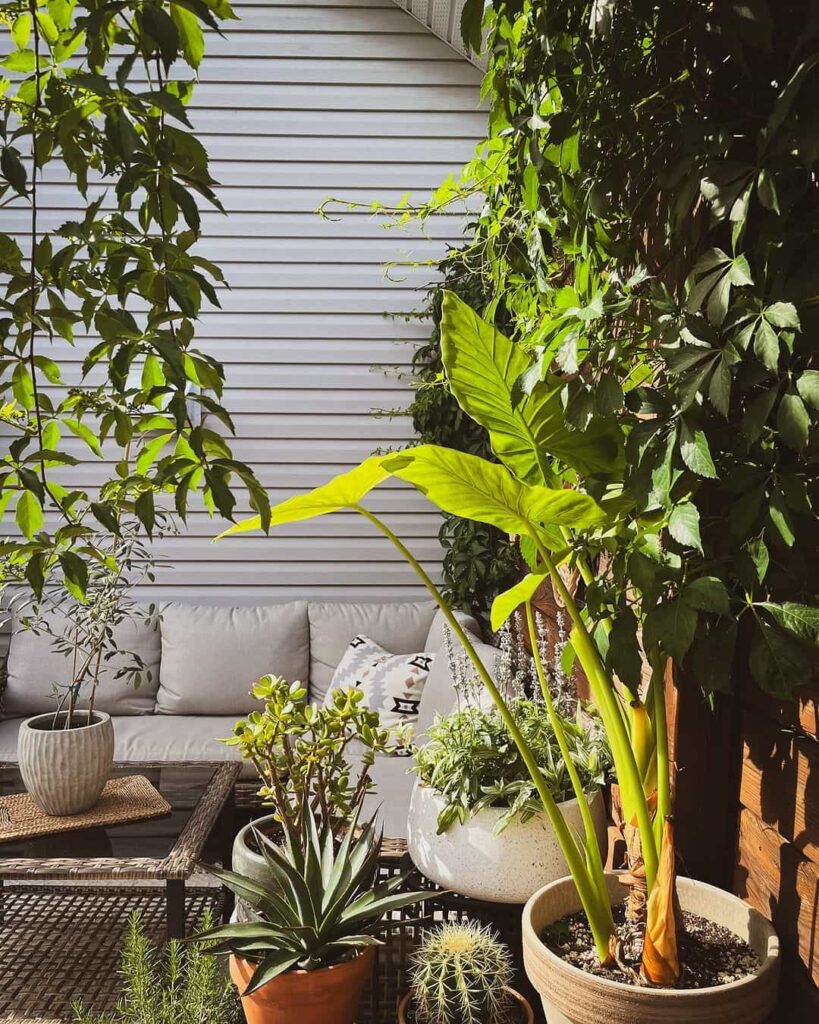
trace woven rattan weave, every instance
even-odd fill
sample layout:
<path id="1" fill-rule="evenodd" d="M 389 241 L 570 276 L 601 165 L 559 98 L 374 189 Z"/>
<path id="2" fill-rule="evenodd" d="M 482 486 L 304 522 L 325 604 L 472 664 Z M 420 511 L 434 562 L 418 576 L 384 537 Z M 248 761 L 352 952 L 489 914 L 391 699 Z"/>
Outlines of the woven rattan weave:
<path id="1" fill-rule="evenodd" d="M 65 816 L 46 815 L 27 792 L 0 797 L 0 842 L 34 836 L 85 829 L 131 821 L 148 819 L 170 813 L 172 807 L 143 775 L 133 775 L 111 779 L 107 782 L 96 805 L 85 813 Z"/>

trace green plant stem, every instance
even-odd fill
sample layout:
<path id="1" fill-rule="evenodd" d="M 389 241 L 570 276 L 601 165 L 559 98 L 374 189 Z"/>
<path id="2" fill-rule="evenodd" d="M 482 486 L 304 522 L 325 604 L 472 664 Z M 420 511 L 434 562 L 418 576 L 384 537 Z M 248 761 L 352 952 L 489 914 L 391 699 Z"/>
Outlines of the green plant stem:
<path id="1" fill-rule="evenodd" d="M 536 539 L 539 554 L 568 613 L 574 627 L 574 647 L 588 678 L 609 739 L 618 780 L 623 792 L 624 805 L 628 815 L 635 814 L 641 838 L 648 890 L 652 889 L 658 869 L 658 854 L 650 813 L 637 763 L 623 717 L 618 706 L 614 684 L 603 666 L 596 645 L 587 630 L 579 610 L 544 545 Z"/>
<path id="2" fill-rule="evenodd" d="M 497 707 L 505 724 L 523 759 L 556 834 L 593 934 L 596 950 L 602 963 L 610 960 L 609 941 L 614 932 L 609 901 L 601 899 L 596 885 L 572 835 L 556 803 L 544 781 L 538 765 L 503 697 L 477 653 L 467 634 L 443 598 L 435 584 L 417 560 L 396 535 L 378 518 L 360 505 L 351 506 L 375 526 L 397 549 L 416 573 L 439 606 Z"/>
<path id="3" fill-rule="evenodd" d="M 601 906 L 608 906 L 611 916 L 604 871 L 595 827 L 590 810 L 589 803 L 570 751 L 562 721 L 555 708 L 543 667 L 539 642 L 531 601 L 527 601 L 525 605 L 527 623 L 534 661 L 542 693 L 560 751 L 567 769 L 577 801 L 584 828 L 586 848 L 586 863 L 601 899 Z M 614 933 L 614 922 L 611 918 L 610 929 Z"/>
<path id="4" fill-rule="evenodd" d="M 668 730 L 665 699 L 665 687 L 664 683 L 666 659 L 656 650 L 651 656 L 652 672 L 652 690 L 657 772 L 657 809 L 655 819 L 655 839 L 659 849 L 664 822 L 672 812 L 669 747 L 668 742 Z"/>

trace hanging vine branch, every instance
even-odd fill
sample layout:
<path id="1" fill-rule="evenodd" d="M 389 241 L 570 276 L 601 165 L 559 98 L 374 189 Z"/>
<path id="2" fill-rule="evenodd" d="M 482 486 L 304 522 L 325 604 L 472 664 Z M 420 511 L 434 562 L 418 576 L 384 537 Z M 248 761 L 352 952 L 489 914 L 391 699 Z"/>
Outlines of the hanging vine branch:
<path id="1" fill-rule="evenodd" d="M 270 511 L 267 496 L 250 468 L 234 458 L 228 440 L 234 426 L 222 402 L 224 371 L 219 362 L 194 346 L 195 327 L 204 303 L 217 307 L 224 278 L 216 264 L 196 254 L 203 204 L 222 211 L 204 148 L 195 135 L 187 111 L 205 48 L 205 29 L 216 31 L 234 15 L 227 0 L 20 0 L 0 5 L 0 19 L 8 42 L 0 87 L 0 205 L 15 228 L 0 235 L 0 418 L 13 438 L 0 464 L 0 511 L 12 510 L 22 539 L 5 541 L 0 549 L 0 587 L 25 582 L 38 598 L 46 582 L 60 578 L 72 596 L 83 599 L 90 560 L 107 557 L 96 541 L 102 528 L 116 536 L 127 517 L 136 516 L 149 537 L 166 498 L 184 520 L 191 494 L 200 494 L 207 508 L 231 519 L 240 487 L 265 522 Z M 45 174 L 48 182 L 71 180 L 76 192 L 76 215 L 44 233 L 38 191 Z M 116 459 L 115 470 L 97 491 L 76 485 L 78 463 Z M 70 363 L 59 356 L 70 346 L 82 357 L 80 380 L 64 379 Z M 189 72 L 170 77 L 171 67 Z M 55 528 L 45 518 L 56 512 Z M 189 414 L 198 405 L 203 417 Z"/>

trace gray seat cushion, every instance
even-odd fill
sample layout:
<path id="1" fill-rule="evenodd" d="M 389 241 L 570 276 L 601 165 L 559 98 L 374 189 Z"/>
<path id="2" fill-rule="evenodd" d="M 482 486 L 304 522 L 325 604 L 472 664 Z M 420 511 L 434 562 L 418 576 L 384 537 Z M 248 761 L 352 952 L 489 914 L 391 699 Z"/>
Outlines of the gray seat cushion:
<path id="1" fill-rule="evenodd" d="M 434 617 L 436 606 L 432 600 L 419 602 L 381 603 L 361 603 L 309 602 L 310 639 L 310 700 L 318 705 L 324 701 L 336 668 L 352 639 L 359 634 L 367 636 L 392 654 L 410 654 L 424 651 L 426 639 Z"/>
<path id="2" fill-rule="evenodd" d="M 413 762 L 412 757 L 384 756 L 378 755 L 371 769 L 371 777 L 375 785 L 375 792 L 365 798 L 363 810 L 364 819 L 376 814 L 385 837 L 406 839 L 409 807 L 415 776 L 409 773 Z M 355 774 L 358 758 L 351 753 L 350 758 Z"/>
<path id="3" fill-rule="evenodd" d="M 173 718 L 162 716 L 118 716 L 113 719 L 115 738 L 115 759 L 125 761 L 228 761 L 241 760 L 237 750 L 219 742 L 219 737 L 227 737 L 232 734 L 235 719 L 231 716 L 223 717 L 178 716 Z M 0 761 L 17 761 L 17 734 L 21 718 L 0 721 Z M 254 769 L 249 764 L 242 777 L 254 778 Z"/>
<path id="4" fill-rule="evenodd" d="M 166 715 L 244 715 L 253 709 L 254 702 L 249 694 L 252 685 L 264 674 L 280 675 L 291 681 L 307 682 L 309 670 L 309 634 L 306 602 L 299 601 L 274 605 L 238 608 L 170 603 L 162 607 L 161 620 L 162 653 L 161 680 L 156 701 L 156 713 Z"/>
<path id="5" fill-rule="evenodd" d="M 17 620 L 13 618 L 7 666 L 7 681 L 2 703 L 3 716 L 26 716 L 50 711 L 56 708 L 53 692 L 54 684 L 65 684 L 71 675 L 71 660 L 53 648 L 53 639 L 48 635 L 21 628 Z M 153 712 L 159 681 L 160 655 L 160 635 L 155 621 L 148 621 L 148 606 L 136 609 L 133 616 L 122 621 L 114 630 L 116 646 L 122 651 L 138 655 L 147 667 L 137 688 L 130 684 L 127 677 L 116 679 L 117 670 L 133 662 L 129 659 L 117 654 L 101 666 L 95 704 L 98 709 L 113 715 L 145 715 Z M 66 619 L 54 616 L 51 621 L 53 630 L 62 633 Z"/>

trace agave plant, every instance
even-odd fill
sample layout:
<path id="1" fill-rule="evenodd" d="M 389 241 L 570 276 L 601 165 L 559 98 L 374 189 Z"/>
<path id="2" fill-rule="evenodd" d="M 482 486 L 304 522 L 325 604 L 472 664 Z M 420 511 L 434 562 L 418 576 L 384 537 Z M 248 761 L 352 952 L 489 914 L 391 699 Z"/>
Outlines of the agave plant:
<path id="1" fill-rule="evenodd" d="M 328 822 L 305 805 L 299 830 L 286 831 L 284 844 L 281 848 L 256 829 L 256 838 L 273 880 L 267 885 L 230 871 L 206 868 L 255 910 L 255 920 L 220 925 L 194 936 L 192 941 L 217 942 L 209 951 L 216 954 L 233 954 L 257 966 L 243 995 L 248 995 L 289 969 L 316 970 L 349 959 L 365 947 L 381 944 L 377 934 L 401 922 L 385 921 L 387 915 L 419 901 L 428 893 L 401 891 L 407 877 L 402 873 L 379 883 L 377 879 L 382 837 L 371 820 L 359 828 L 356 814 L 342 840 L 338 843 Z"/>

